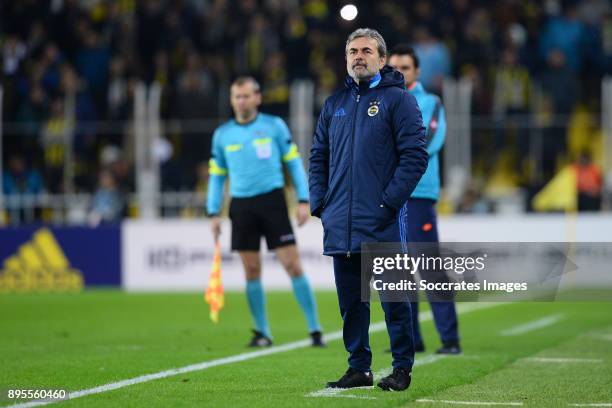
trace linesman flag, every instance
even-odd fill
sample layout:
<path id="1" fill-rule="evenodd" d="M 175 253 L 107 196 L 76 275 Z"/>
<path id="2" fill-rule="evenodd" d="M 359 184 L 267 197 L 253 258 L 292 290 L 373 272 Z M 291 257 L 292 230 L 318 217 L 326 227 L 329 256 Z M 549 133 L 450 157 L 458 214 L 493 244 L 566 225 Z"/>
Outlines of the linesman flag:
<path id="1" fill-rule="evenodd" d="M 221 276 L 221 248 L 219 240 L 216 240 L 212 268 L 209 279 L 208 286 L 205 292 L 205 300 L 210 306 L 210 318 L 214 323 L 218 323 L 219 319 L 219 312 L 224 306 L 224 291 Z"/>

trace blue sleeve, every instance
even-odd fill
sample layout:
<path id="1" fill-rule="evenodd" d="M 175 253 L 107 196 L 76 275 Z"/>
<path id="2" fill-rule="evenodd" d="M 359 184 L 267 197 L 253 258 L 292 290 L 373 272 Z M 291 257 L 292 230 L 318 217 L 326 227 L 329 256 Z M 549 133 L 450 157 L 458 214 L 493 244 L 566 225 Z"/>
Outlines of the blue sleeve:
<path id="1" fill-rule="evenodd" d="M 278 126 L 277 139 L 279 146 L 283 163 L 287 165 L 293 184 L 295 188 L 297 197 L 300 202 L 307 202 L 309 198 L 307 181 L 306 176 L 298 149 L 296 144 L 292 143 L 290 131 L 285 122 L 280 118 L 278 118 L 277 123 Z"/>
<path id="2" fill-rule="evenodd" d="M 552 32 L 552 26 L 554 21 L 552 19 L 547 22 L 542 31 L 540 35 L 539 44 L 539 48 L 540 56 L 545 63 L 548 59 L 548 55 L 553 48 L 555 47 Z"/>
<path id="3" fill-rule="evenodd" d="M 447 47 L 445 46 L 444 45 L 442 52 L 442 56 L 443 58 L 441 62 L 441 66 L 440 68 L 441 72 L 443 72 L 445 76 L 447 76 L 451 74 L 451 56 L 449 51 Z"/>
<path id="4" fill-rule="evenodd" d="M 328 108 L 328 103 L 326 102 L 320 114 L 314 134 L 309 163 L 309 180 L 310 202 L 311 214 L 315 216 L 320 217 L 321 212 L 324 200 L 328 190 L 329 154 L 329 140 L 328 136 L 329 116 L 327 112 Z"/>
<path id="5" fill-rule="evenodd" d="M 3 174 L 3 178 L 2 182 L 3 182 L 2 186 L 3 190 L 3 194 L 8 195 L 12 193 L 11 185 L 12 183 L 7 173 Z"/>
<path id="6" fill-rule="evenodd" d="M 443 106 L 441 106 L 439 111 L 438 118 L 438 125 L 436 129 L 433 137 L 431 141 L 427 147 L 427 151 L 430 157 L 435 155 L 439 153 L 443 146 L 445 141 L 446 130 L 446 126 L 445 111 Z"/>
<path id="7" fill-rule="evenodd" d="M 223 190 L 228 171 L 225 159 L 223 147 L 220 141 L 220 134 L 218 130 L 213 134 L 211 157 L 209 164 L 209 174 L 207 198 L 207 213 L 210 215 L 218 215 L 221 210 L 223 202 Z"/>
<path id="8" fill-rule="evenodd" d="M 393 114 L 393 133 L 399 162 L 392 178 L 383 193 L 383 200 L 386 205 L 395 209 L 401 208 L 410 196 L 426 170 L 428 163 L 428 157 L 426 146 L 425 129 L 423 125 L 422 116 L 415 98 L 407 92 L 402 92 Z"/>
<path id="9" fill-rule="evenodd" d="M 30 173 L 29 181 L 28 186 L 28 192 L 35 194 L 38 194 L 42 192 L 44 188 L 43 181 L 41 174 L 37 171 L 32 170 Z"/>

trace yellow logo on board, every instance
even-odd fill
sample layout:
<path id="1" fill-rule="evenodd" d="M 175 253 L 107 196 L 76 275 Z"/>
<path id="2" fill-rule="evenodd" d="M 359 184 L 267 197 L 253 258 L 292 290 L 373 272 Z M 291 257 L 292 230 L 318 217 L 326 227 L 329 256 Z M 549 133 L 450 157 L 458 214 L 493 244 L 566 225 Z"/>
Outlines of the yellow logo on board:
<path id="1" fill-rule="evenodd" d="M 80 291 L 85 286 L 81 271 L 72 268 L 61 247 L 49 229 L 43 228 L 35 232 L 31 240 L 21 245 L 15 254 L 4 259 L 3 268 L 0 272 L 0 293 L 53 292 Z"/>

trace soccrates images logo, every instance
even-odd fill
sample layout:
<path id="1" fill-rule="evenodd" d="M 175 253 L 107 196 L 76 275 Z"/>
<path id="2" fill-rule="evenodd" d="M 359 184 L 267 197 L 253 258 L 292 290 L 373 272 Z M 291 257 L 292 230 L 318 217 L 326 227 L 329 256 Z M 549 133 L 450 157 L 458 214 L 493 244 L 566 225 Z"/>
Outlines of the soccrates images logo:
<path id="1" fill-rule="evenodd" d="M 0 272 L 0 293 L 15 292 L 19 293 L 34 292 L 56 292 L 79 291 L 84 287 L 84 281 L 82 272 L 72 268 L 61 247 L 50 230 L 46 228 L 42 228 L 34 233 L 31 239 L 20 246 L 15 253 L 4 260 L 3 268 Z"/>

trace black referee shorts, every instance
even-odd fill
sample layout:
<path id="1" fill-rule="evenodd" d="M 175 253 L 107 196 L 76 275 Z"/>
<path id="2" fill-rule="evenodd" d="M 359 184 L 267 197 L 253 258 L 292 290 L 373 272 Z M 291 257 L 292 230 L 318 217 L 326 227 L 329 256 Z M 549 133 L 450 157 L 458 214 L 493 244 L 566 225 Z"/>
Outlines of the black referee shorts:
<path id="1" fill-rule="evenodd" d="M 248 198 L 232 198 L 229 211 L 230 218 L 232 222 L 232 233 L 231 242 L 232 250 L 243 251 L 259 251 L 261 238 L 265 236 L 268 249 L 272 250 L 279 247 L 295 244 L 295 239 L 289 217 L 283 189 L 276 189 L 271 192 Z"/>

